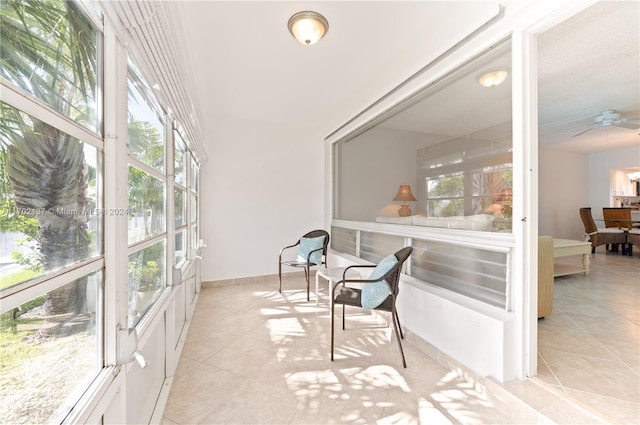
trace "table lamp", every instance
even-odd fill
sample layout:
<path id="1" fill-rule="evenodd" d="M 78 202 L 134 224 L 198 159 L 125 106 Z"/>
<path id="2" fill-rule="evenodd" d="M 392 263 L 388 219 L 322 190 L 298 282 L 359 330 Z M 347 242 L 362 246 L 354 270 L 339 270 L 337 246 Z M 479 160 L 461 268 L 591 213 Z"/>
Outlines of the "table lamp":
<path id="1" fill-rule="evenodd" d="M 399 216 L 403 217 L 411 215 L 411 210 L 408 205 L 407 201 L 417 201 L 411 191 L 410 185 L 405 183 L 400 185 L 397 193 L 393 199 L 393 201 L 401 201 L 403 202 L 398 212 Z"/>

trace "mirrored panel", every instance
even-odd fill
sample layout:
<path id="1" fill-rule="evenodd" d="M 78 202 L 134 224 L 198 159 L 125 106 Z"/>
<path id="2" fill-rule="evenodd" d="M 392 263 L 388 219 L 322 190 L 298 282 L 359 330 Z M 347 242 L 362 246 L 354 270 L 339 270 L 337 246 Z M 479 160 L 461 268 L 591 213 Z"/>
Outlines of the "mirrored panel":
<path id="1" fill-rule="evenodd" d="M 497 45 L 428 86 L 425 90 L 385 114 L 370 125 L 334 144 L 334 219 L 484 231 L 511 232 L 512 166 L 512 131 L 511 44 L 509 40 Z"/>

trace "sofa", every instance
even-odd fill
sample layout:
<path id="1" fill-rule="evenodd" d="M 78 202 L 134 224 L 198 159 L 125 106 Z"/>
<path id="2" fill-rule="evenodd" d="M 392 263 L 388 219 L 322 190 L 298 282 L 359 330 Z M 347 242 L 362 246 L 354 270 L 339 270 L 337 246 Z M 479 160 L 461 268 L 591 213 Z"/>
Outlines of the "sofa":
<path id="1" fill-rule="evenodd" d="M 553 304 L 554 272 L 553 238 L 550 236 L 541 236 L 538 237 L 538 318 L 543 318 L 552 314 Z"/>

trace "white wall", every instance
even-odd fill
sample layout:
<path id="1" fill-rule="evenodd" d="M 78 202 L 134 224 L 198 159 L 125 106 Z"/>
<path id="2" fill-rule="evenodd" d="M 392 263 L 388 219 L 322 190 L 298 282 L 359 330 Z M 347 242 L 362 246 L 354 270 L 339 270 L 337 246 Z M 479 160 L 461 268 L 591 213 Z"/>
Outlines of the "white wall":
<path id="1" fill-rule="evenodd" d="M 556 238 L 573 239 L 582 239 L 584 235 L 584 228 L 579 215 L 579 208 L 589 206 L 589 175 L 587 155 L 582 153 L 574 153 L 545 148 L 542 145 L 539 149 L 539 166 L 540 170 L 539 177 L 539 222 L 538 226 L 540 235 L 549 235 Z"/>
<path id="2" fill-rule="evenodd" d="M 207 245 L 202 252 L 202 281 L 209 281 L 272 274 L 277 273 L 277 261 L 280 248 L 294 243 L 303 234 L 312 229 L 323 228 L 324 207 L 324 196 L 323 137 L 303 128 L 293 128 L 278 124 L 247 119 L 225 118 L 225 126 L 209 137 L 216 142 L 209 151 L 209 160 L 202 170 L 201 212 L 202 218 L 201 236 Z"/>
<path id="3" fill-rule="evenodd" d="M 566 152 L 540 147 L 539 152 L 540 179 L 539 184 L 539 235 L 552 235 L 557 238 L 580 239 L 584 238 L 584 227 L 579 217 L 579 207 L 591 207 L 595 219 L 602 219 L 602 207 L 611 206 L 611 169 L 634 167 L 640 166 L 640 141 L 638 147 L 594 152 L 589 154 Z"/>
<path id="4" fill-rule="evenodd" d="M 340 163 L 338 167 L 341 182 L 339 194 L 337 218 L 349 220 L 374 221 L 377 216 L 386 215 L 396 215 L 401 203 L 392 201 L 400 184 L 407 183 L 411 186 L 414 196 L 418 199 L 416 175 L 416 150 L 425 143 L 425 134 L 376 127 L 348 142 L 340 145 Z M 409 202 L 412 213 L 417 210 L 417 202 Z"/>

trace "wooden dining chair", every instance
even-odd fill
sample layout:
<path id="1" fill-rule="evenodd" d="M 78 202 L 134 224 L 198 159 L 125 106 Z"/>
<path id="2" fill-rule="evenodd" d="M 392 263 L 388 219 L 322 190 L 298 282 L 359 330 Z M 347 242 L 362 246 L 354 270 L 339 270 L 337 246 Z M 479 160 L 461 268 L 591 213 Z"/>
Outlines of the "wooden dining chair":
<path id="1" fill-rule="evenodd" d="M 632 218 L 631 209 L 629 208 L 613 207 L 603 207 L 603 217 L 605 221 L 605 228 L 631 229 L 633 227 L 631 222 Z"/>

